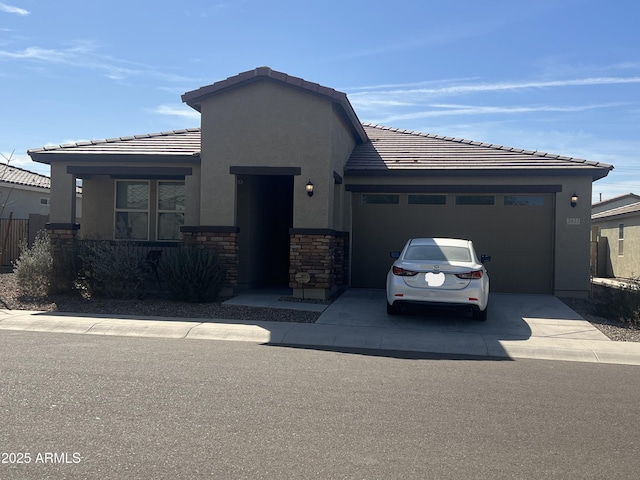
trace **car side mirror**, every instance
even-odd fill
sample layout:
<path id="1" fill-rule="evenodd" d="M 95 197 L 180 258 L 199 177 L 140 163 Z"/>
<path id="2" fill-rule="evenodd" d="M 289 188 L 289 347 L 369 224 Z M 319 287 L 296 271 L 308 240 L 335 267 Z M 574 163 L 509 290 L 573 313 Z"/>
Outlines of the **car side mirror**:
<path id="1" fill-rule="evenodd" d="M 391 251 L 390 254 L 391 257 L 395 259 L 398 259 L 400 256 L 400 252 L 398 251 Z"/>
<path id="2" fill-rule="evenodd" d="M 492 257 L 488 255 L 481 255 L 481 263 L 483 263 L 483 264 L 488 262 L 492 260 L 491 259 Z"/>

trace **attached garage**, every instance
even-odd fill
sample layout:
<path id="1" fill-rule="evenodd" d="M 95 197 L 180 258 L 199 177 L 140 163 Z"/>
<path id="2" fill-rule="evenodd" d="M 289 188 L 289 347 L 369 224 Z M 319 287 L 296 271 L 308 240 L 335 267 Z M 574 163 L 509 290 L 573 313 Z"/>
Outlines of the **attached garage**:
<path id="1" fill-rule="evenodd" d="M 488 254 L 493 258 L 487 266 L 493 292 L 584 296 L 589 292 L 589 218 L 592 181 L 606 176 L 611 166 L 578 159 L 372 125 L 363 124 L 369 141 L 356 146 L 344 170 L 345 188 L 351 195 L 351 283 L 353 287 L 384 288 L 386 275 L 392 262 L 388 252 L 401 250 L 408 238 L 420 237 L 452 237 L 472 240 L 479 255 Z M 573 203 L 574 194 L 579 200 Z"/>
<path id="2" fill-rule="evenodd" d="M 383 288 L 387 272 L 392 261 L 388 252 L 401 249 L 408 238 L 419 237 L 448 237 L 472 239 L 478 253 L 493 256 L 488 266 L 493 292 L 552 293 L 553 261 L 554 195 L 549 193 L 471 193 L 467 192 L 447 193 L 353 193 L 352 258 L 352 285 L 356 287 Z"/>

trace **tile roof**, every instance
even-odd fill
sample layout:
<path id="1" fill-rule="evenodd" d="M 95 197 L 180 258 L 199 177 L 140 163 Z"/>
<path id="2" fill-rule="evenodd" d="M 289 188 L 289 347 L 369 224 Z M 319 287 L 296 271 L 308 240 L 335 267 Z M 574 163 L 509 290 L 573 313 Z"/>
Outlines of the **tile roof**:
<path id="1" fill-rule="evenodd" d="M 13 166 L 9 164 L 0 162 L 0 182 L 16 185 L 21 185 L 46 189 L 50 189 L 50 178 L 44 175 Z"/>
<path id="2" fill-rule="evenodd" d="M 597 179 L 606 176 L 613 167 L 607 164 L 558 155 L 520 149 L 381 126 L 364 123 L 363 128 L 370 140 L 356 146 L 345 168 L 345 175 L 404 172 L 409 173 L 419 171 L 428 172 L 445 171 L 449 174 L 456 172 L 493 173 L 497 170 L 524 170 L 541 172 L 550 169 L 554 172 L 567 171 L 574 173 L 581 170 Z M 190 158 L 200 154 L 200 128 L 191 128 L 166 132 L 83 142 L 33 149 L 28 151 L 34 160 L 50 164 L 51 154 L 114 155 L 170 155 Z"/>
<path id="3" fill-rule="evenodd" d="M 456 138 L 435 135 L 369 124 L 363 124 L 370 141 L 356 146 L 345 168 L 345 175 L 376 171 L 389 173 L 396 172 L 422 170 L 430 171 L 443 170 L 451 171 L 460 170 L 479 172 L 509 169 L 530 170 L 552 169 L 556 172 L 563 169 L 577 170 L 584 169 L 595 178 L 602 178 L 613 168 L 611 165 L 547 153 L 519 149 Z"/>
<path id="4" fill-rule="evenodd" d="M 635 214 L 640 213 L 640 202 L 638 202 L 611 209 L 593 214 L 591 217 L 592 220 L 606 219 L 607 218 L 614 217 L 631 214 Z"/>
<path id="5" fill-rule="evenodd" d="M 50 163 L 46 156 L 39 156 L 43 153 L 50 154 L 64 153 L 81 154 L 146 155 L 164 155 L 192 157 L 200 154 L 200 128 L 189 128 L 187 129 L 114 138 L 79 142 L 68 144 L 49 146 L 28 150 L 28 154 L 35 160 L 34 156 L 39 157 L 39 161 Z"/>
<path id="6" fill-rule="evenodd" d="M 606 205 L 612 203 L 626 200 L 628 204 L 633 203 L 640 202 L 640 196 L 633 193 L 629 193 L 607 199 L 593 204 L 592 207 L 606 207 Z"/>

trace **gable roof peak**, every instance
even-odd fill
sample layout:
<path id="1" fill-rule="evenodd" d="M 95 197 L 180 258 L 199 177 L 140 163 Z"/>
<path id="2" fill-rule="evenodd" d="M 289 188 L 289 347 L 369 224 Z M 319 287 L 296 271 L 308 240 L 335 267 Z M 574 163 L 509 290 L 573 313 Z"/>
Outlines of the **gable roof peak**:
<path id="1" fill-rule="evenodd" d="M 266 65 L 241 73 L 185 93 L 181 97 L 182 101 L 200 113 L 202 103 L 205 99 L 232 88 L 259 80 L 268 79 L 282 83 L 291 87 L 300 89 L 307 93 L 315 94 L 327 99 L 337 105 L 346 118 L 352 131 L 360 143 L 367 141 L 366 134 L 346 94 L 331 88 L 274 70 Z"/>

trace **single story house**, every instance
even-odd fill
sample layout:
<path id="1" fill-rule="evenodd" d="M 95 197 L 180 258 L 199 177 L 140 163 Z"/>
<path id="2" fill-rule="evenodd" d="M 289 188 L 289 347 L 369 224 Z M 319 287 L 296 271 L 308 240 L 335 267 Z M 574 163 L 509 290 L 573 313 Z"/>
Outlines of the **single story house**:
<path id="1" fill-rule="evenodd" d="M 20 242 L 26 242 L 31 245 L 38 231 L 43 230 L 48 221 L 50 196 L 50 178 L 44 175 L 11 165 L 10 163 L 0 162 L 0 248 L 2 252 L 0 264 L 3 267 L 10 267 L 20 254 Z M 78 186 L 76 200 L 79 213 L 81 209 L 81 190 Z"/>
<path id="2" fill-rule="evenodd" d="M 592 208 L 592 275 L 600 277 L 633 278 L 640 277 L 640 196 L 631 193 L 594 204 Z"/>
<path id="3" fill-rule="evenodd" d="M 8 218 L 10 214 L 13 219 L 28 219 L 31 214 L 44 215 L 49 215 L 50 187 L 50 178 L 45 175 L 14 166 L 8 163 L 0 162 L 0 218 Z M 76 201 L 79 213 L 81 209 L 81 189 L 77 188 Z"/>
<path id="4" fill-rule="evenodd" d="M 409 237 L 459 237 L 473 239 L 479 253 L 493 256 L 489 269 L 493 291 L 585 296 L 589 291 L 589 244 L 592 182 L 606 176 L 613 166 L 585 160 L 361 123 L 344 93 L 263 66 L 185 93 L 181 100 L 201 114 L 200 128 L 40 148 L 28 151 L 33 160 L 52 165 L 51 237 L 122 238 L 201 245 L 217 252 L 227 268 L 227 287 L 232 290 L 262 285 L 288 285 L 295 294 L 324 298 L 343 286 L 383 288 L 392 250 L 400 250 Z M 77 178 L 83 179 L 84 209 L 82 226 L 76 225 L 73 189 Z"/>

